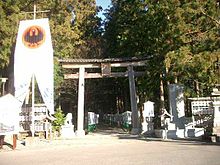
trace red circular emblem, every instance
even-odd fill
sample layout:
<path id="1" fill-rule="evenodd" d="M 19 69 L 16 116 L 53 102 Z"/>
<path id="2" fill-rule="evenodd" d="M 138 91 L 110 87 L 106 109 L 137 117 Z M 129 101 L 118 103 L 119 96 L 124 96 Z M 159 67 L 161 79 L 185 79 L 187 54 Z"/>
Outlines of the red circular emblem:
<path id="1" fill-rule="evenodd" d="M 45 40 L 45 32 L 43 28 L 39 26 L 35 25 L 33 26 L 31 26 L 27 28 L 24 32 L 22 36 L 22 40 L 25 46 L 32 49 L 40 47 L 44 42 Z"/>

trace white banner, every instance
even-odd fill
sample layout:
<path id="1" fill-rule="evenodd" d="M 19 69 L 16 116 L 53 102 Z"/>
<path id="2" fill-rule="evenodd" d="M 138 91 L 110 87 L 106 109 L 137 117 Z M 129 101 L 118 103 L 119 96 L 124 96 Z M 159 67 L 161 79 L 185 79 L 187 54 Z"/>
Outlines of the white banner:
<path id="1" fill-rule="evenodd" d="M 48 19 L 38 19 L 34 20 L 29 20 L 21 21 L 19 27 L 16 45 L 14 59 L 14 75 L 15 97 L 21 102 L 21 106 L 23 103 L 26 95 L 27 95 L 30 84 L 31 78 L 33 75 L 36 77 L 40 92 L 45 103 L 51 114 L 55 113 L 54 112 L 54 106 L 53 91 L 54 87 L 53 82 L 53 51 L 50 32 Z"/>

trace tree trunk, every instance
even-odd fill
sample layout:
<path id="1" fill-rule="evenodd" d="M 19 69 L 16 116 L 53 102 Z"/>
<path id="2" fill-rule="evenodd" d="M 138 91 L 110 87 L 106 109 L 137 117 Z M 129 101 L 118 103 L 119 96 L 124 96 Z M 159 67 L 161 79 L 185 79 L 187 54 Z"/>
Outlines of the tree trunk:
<path id="1" fill-rule="evenodd" d="M 160 74 L 160 110 L 163 111 L 161 110 L 165 108 L 164 103 L 164 92 L 163 85 L 162 74 Z"/>
<path id="2" fill-rule="evenodd" d="M 194 83 L 195 87 L 196 96 L 199 97 L 200 93 L 199 91 L 200 91 L 199 87 L 199 83 L 196 79 L 194 82 L 195 84 Z"/>

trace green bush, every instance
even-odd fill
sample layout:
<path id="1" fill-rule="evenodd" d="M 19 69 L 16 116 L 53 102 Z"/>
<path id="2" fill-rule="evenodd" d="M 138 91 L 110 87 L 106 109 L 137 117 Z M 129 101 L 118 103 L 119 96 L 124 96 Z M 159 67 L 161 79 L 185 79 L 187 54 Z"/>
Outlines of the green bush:
<path id="1" fill-rule="evenodd" d="M 56 111 L 54 115 L 56 119 L 52 122 L 53 130 L 54 131 L 58 131 L 59 135 L 60 134 L 61 126 L 64 125 L 65 119 L 65 114 L 64 116 L 63 112 L 61 108 L 57 108 L 59 109 L 56 109 Z"/>

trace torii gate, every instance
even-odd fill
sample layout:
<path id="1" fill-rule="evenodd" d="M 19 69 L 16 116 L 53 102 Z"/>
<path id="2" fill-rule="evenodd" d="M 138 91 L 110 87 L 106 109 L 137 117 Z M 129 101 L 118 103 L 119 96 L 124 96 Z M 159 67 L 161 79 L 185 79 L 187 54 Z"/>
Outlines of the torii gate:
<path id="1" fill-rule="evenodd" d="M 85 135 L 85 132 L 83 128 L 84 120 L 84 96 L 85 78 L 90 78 L 123 77 L 129 77 L 130 99 L 131 103 L 132 119 L 132 129 L 131 133 L 133 134 L 137 134 L 141 131 L 139 129 L 138 114 L 136 94 L 135 83 L 134 77 L 136 76 L 140 76 L 144 74 L 144 72 L 135 72 L 133 68 L 134 67 L 146 66 L 147 58 L 112 58 L 108 59 L 65 59 L 59 60 L 59 61 L 64 69 L 78 69 L 78 72 L 70 74 L 64 74 L 64 79 L 79 79 L 78 90 L 78 104 L 77 127 L 76 135 L 81 136 Z M 112 72 L 110 69 L 114 67 L 127 67 L 127 71 L 125 72 Z M 90 68 L 99 68 L 101 69 L 99 73 L 91 73 L 85 72 L 87 71 L 85 70 Z"/>

